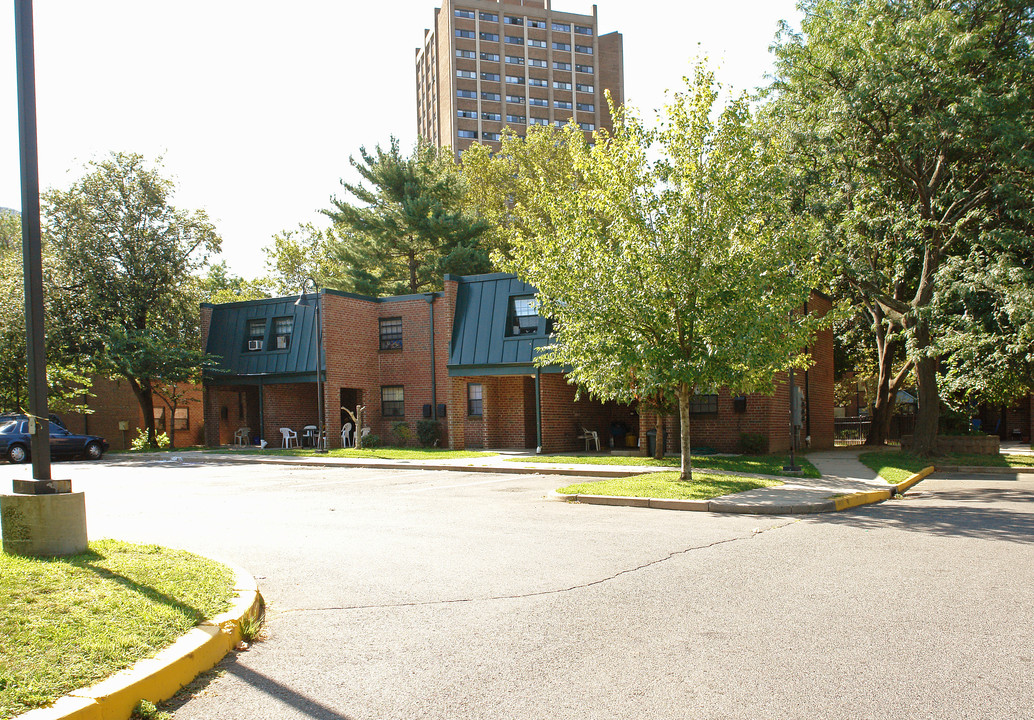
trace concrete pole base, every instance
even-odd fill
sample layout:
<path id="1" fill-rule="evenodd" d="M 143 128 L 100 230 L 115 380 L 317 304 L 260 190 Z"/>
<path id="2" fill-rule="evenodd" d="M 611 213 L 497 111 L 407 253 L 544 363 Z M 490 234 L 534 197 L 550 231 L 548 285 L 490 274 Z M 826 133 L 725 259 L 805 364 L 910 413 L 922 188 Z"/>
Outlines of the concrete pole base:
<path id="1" fill-rule="evenodd" d="M 84 492 L 35 495 L 17 494 L 0 494 L 0 522 L 4 552 L 32 556 L 63 556 L 85 552 L 87 548 L 87 538 L 85 496 Z"/>

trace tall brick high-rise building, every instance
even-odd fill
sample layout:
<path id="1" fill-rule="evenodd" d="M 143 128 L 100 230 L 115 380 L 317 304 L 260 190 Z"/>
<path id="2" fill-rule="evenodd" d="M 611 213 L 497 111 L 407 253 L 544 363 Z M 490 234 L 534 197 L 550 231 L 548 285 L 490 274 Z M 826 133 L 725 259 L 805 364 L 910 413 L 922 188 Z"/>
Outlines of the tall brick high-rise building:
<path id="1" fill-rule="evenodd" d="M 596 5 L 591 16 L 553 10 L 550 0 L 446 0 L 436 10 L 433 28 L 425 31 L 423 47 L 416 49 L 418 135 L 436 145 L 453 147 L 457 154 L 476 141 L 496 147 L 505 126 L 522 136 L 529 125 L 564 125 L 573 119 L 587 134 L 600 127 L 612 126 L 604 91 L 609 90 L 616 105 L 624 103 L 622 35 L 617 32 L 598 34 Z"/>

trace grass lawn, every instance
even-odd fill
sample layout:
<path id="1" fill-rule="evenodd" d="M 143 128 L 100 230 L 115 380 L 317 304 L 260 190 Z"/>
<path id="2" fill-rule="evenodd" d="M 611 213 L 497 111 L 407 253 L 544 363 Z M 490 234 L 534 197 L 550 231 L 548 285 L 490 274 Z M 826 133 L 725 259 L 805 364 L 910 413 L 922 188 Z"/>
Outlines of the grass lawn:
<path id="1" fill-rule="evenodd" d="M 44 707 L 69 691 L 99 681 L 172 643 L 199 622 L 229 608 L 235 576 L 229 568 L 189 553 L 150 545 L 137 545 L 108 540 L 91 543 L 87 553 L 64 558 L 31 558 L 0 553 L 0 720 L 6 720 L 36 707 Z"/>
<path id="2" fill-rule="evenodd" d="M 764 487 L 773 487 L 782 485 L 782 481 L 709 474 L 694 471 L 692 484 L 678 481 L 679 473 L 675 471 L 653 473 L 624 478 L 619 478 L 570 485 L 556 490 L 562 494 L 585 494 L 630 497 L 645 497 L 663 499 L 707 499 Z"/>
<path id="3" fill-rule="evenodd" d="M 265 456 L 331 457 L 365 459 L 395 459 L 428 460 L 459 459 L 494 456 L 498 453 L 473 451 L 463 451 L 434 448 L 378 448 L 366 449 L 342 448 L 332 449 L 325 453 L 316 453 L 313 448 L 268 448 L 264 449 L 250 448 L 243 449 L 230 447 L 232 448 L 209 449 L 204 452 L 217 453 L 229 452 L 252 455 Z"/>
<path id="4" fill-rule="evenodd" d="M 874 451 L 860 454 L 859 458 L 862 463 L 876 472 L 888 482 L 894 484 L 904 481 L 913 474 L 931 465 L 965 465 L 995 467 L 1034 467 L 1034 456 L 1022 455 L 992 455 L 958 454 L 925 458 L 901 451 Z"/>
<path id="5" fill-rule="evenodd" d="M 780 454 L 754 456 L 743 455 L 731 456 L 692 456 L 693 468 L 721 470 L 732 472 L 784 476 L 791 476 L 782 469 L 789 461 L 788 455 Z M 681 461 L 679 457 L 666 457 L 662 460 L 641 456 L 617 456 L 587 453 L 570 455 L 549 455 L 512 458 L 512 462 L 530 462 L 572 464 L 615 465 L 662 467 L 680 467 Z M 803 477 L 816 478 L 822 477 L 817 469 L 801 455 L 795 459 L 803 470 Z"/>

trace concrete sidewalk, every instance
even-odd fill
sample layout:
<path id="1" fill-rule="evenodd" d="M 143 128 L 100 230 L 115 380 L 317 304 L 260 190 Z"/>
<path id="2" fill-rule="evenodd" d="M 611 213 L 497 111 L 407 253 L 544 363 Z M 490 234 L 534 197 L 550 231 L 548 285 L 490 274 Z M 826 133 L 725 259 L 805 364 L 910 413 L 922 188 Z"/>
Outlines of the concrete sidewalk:
<path id="1" fill-rule="evenodd" d="M 628 498 L 585 495 L 577 496 L 555 495 L 554 499 L 617 505 L 630 505 L 729 513 L 798 514 L 826 512 L 841 509 L 842 498 L 880 491 L 885 492 L 893 488 L 857 459 L 864 449 L 855 447 L 808 453 L 806 457 L 822 474 L 821 478 L 761 476 L 783 480 L 782 486 L 752 490 L 705 501 L 660 501 L 646 502 L 644 498 Z M 604 479 L 637 475 L 666 469 L 649 466 L 628 465 L 558 464 L 520 461 L 534 456 L 533 452 L 518 450 L 494 450 L 496 455 L 472 458 L 417 460 L 366 458 L 271 456 L 240 452 L 173 452 L 138 455 L 108 456 L 115 462 L 132 462 L 138 459 L 161 459 L 169 462 L 186 463 L 248 462 L 302 466 L 382 468 L 521 474 L 542 474 Z M 702 472 L 717 474 L 740 474 L 701 468 Z M 874 494 L 869 503 L 882 499 Z"/>

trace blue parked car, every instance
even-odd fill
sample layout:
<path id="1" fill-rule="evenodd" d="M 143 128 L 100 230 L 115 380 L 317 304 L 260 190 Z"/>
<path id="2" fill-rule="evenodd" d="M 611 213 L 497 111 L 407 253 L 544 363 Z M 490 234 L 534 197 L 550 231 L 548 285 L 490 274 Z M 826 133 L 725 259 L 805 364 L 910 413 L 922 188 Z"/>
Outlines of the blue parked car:
<path id="1" fill-rule="evenodd" d="M 91 460 L 99 460 L 110 444 L 103 438 L 91 435 L 80 435 L 72 433 L 51 420 L 49 427 L 51 455 L 55 457 L 81 457 Z M 6 457 L 12 463 L 26 462 L 30 457 L 31 437 L 28 433 L 28 417 L 23 415 L 5 415 L 0 418 L 0 456 Z"/>

